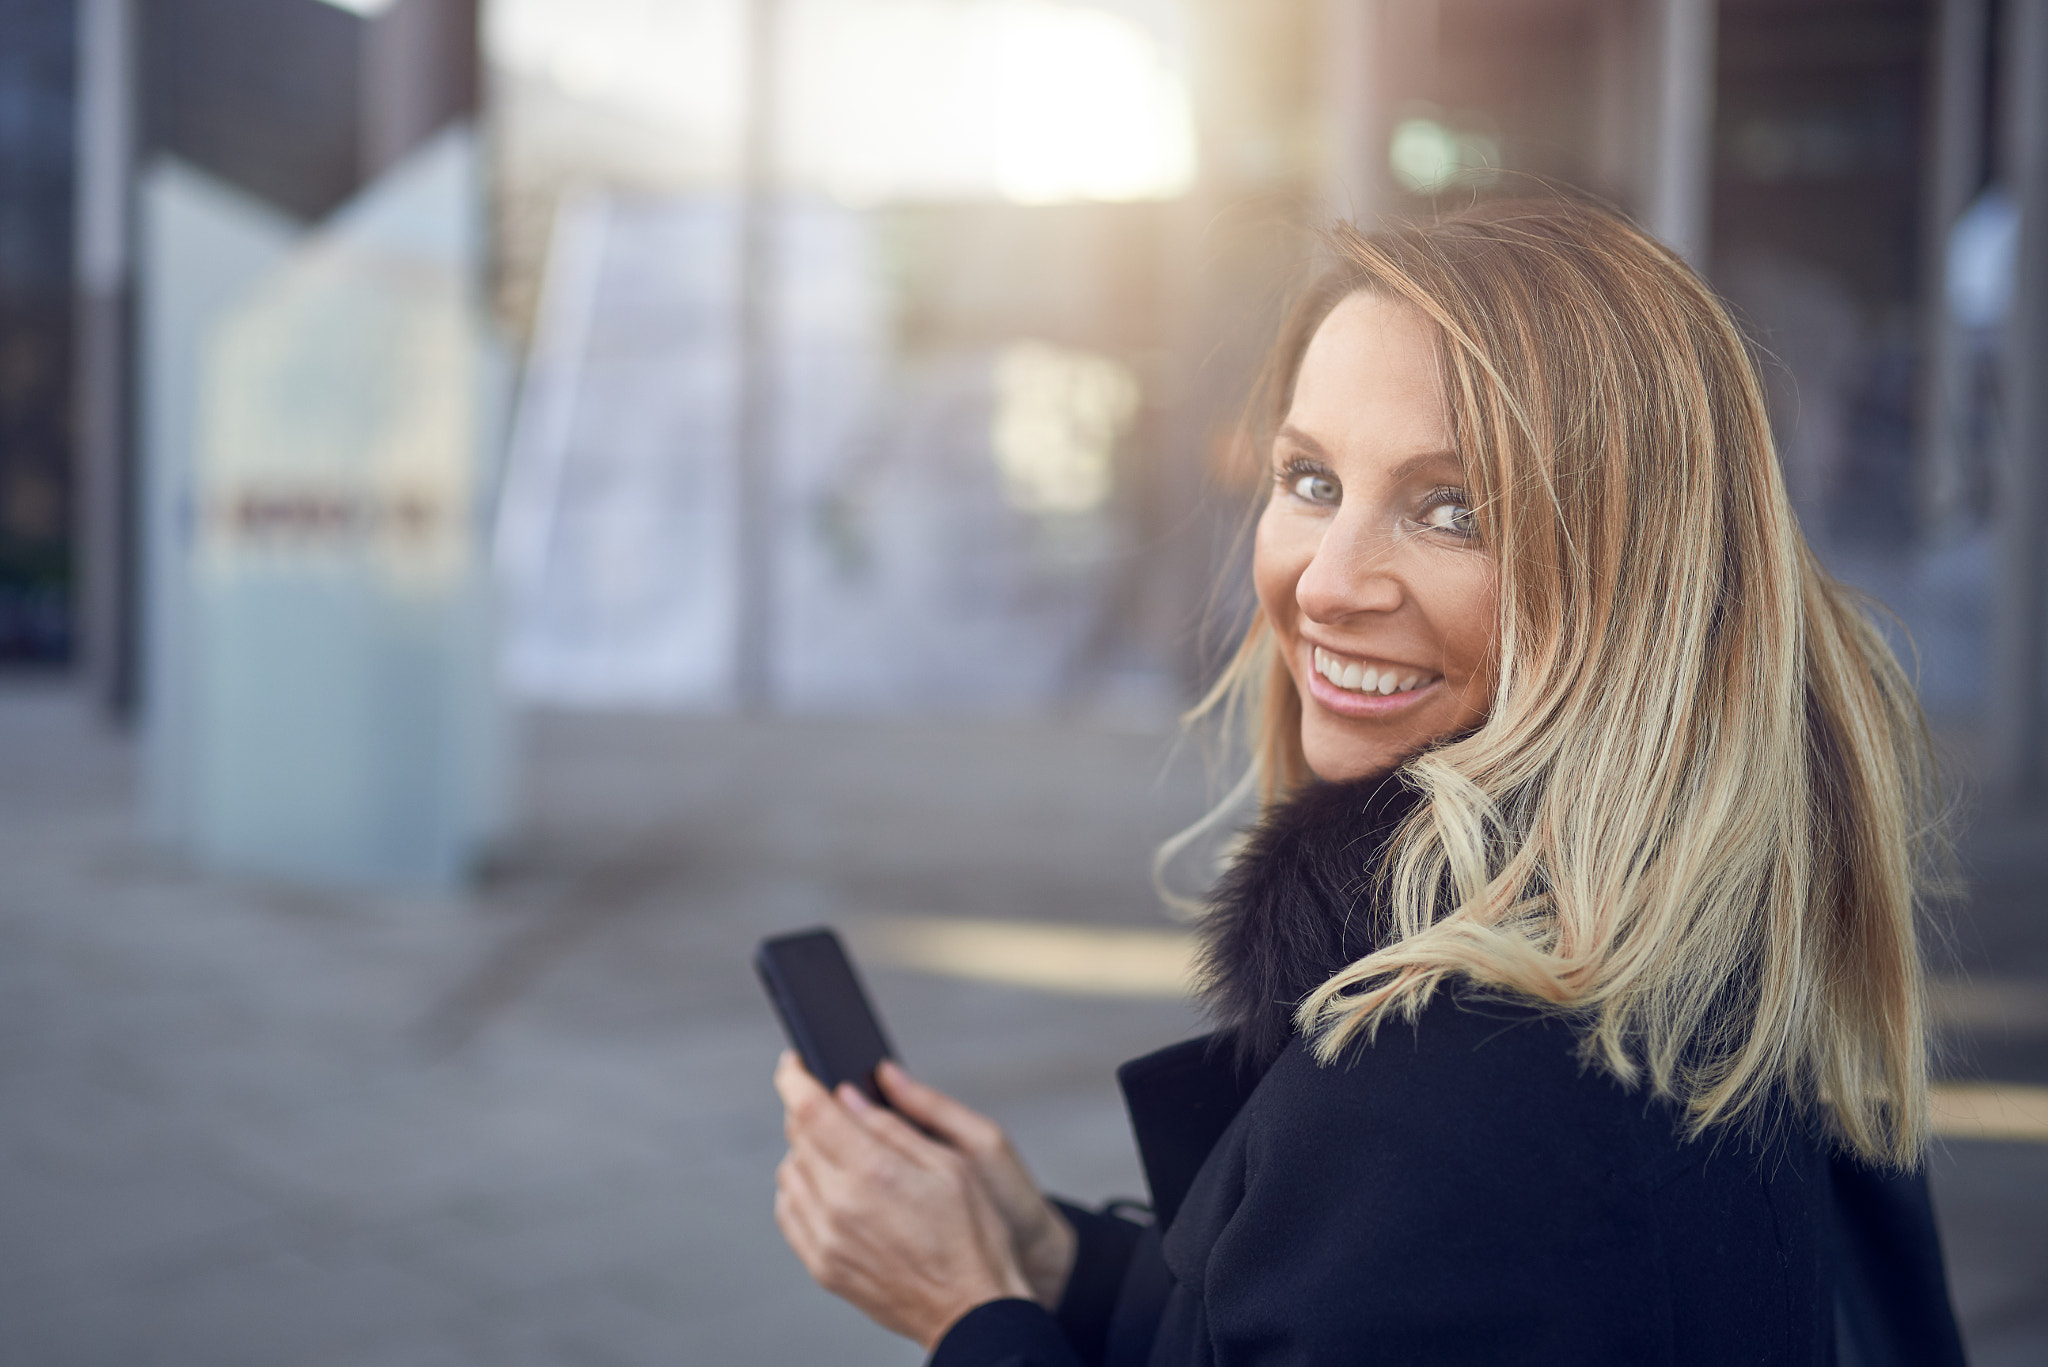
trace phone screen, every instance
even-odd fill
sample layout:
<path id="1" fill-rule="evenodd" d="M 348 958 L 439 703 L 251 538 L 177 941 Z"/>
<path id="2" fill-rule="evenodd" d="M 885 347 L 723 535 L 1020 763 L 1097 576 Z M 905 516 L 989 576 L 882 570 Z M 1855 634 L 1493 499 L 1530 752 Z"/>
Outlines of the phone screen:
<path id="1" fill-rule="evenodd" d="M 763 940 L 754 961 L 792 1044 L 813 1076 L 829 1089 L 851 1082 L 873 1101 L 883 1102 L 873 1075 L 879 1062 L 894 1055 L 838 937 L 829 929 L 821 928 Z"/>

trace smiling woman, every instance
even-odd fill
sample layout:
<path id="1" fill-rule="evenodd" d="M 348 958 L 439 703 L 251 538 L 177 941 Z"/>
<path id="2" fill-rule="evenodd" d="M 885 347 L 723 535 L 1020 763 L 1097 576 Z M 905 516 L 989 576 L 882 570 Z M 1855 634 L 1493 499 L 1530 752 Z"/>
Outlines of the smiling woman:
<path id="1" fill-rule="evenodd" d="M 1253 552 L 1258 614 L 1201 714 L 1247 717 L 1262 816 L 1214 894 L 1201 930 L 1201 992 L 1220 1029 L 1120 1070 L 1154 1203 L 1150 1225 L 1040 1198 L 999 1127 L 892 1070 L 881 1081 L 895 1112 L 824 1091 L 790 1062 L 778 1072 L 791 1138 L 776 1209 L 787 1237 L 819 1281 L 955 1367 L 1383 1362 L 1449 1364 L 1961 1362 L 1919 1157 L 1929 1123 L 1924 986 L 1914 914 L 1933 821 L 1928 747 L 1914 697 L 1882 638 L 1804 546 L 1780 480 L 1755 368 L 1726 311 L 1676 256 L 1611 213 L 1572 203 L 1506 201 L 1419 226 L 1335 234 L 1336 269 L 1301 302 L 1276 347 L 1256 427 L 1271 473 Z"/>

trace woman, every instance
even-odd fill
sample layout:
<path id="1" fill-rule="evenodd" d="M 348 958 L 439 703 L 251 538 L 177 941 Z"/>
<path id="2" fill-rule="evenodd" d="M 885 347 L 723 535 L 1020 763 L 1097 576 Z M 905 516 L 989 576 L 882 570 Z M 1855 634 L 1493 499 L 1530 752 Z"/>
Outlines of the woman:
<path id="1" fill-rule="evenodd" d="M 1614 216 L 1582 205 L 1509 201 L 1424 226 L 1337 237 L 1338 268 L 1300 304 L 1274 353 L 1262 445 L 1272 474 L 1255 541 L 1256 621 L 1204 709 L 1249 716 L 1264 812 L 1204 921 L 1205 998 L 1221 1029 L 1121 1070 L 1154 1201 L 1151 1225 L 1046 1201 L 991 1122 L 890 1067 L 881 1080 L 895 1112 L 824 1092 L 788 1058 L 777 1071 L 792 1151 L 778 1172 L 777 1221 L 816 1279 L 947 1363 L 1802 1363 L 1960 1360 L 1923 1188 L 1913 1177 L 1927 1125 L 1923 990 L 1913 913 L 1931 774 L 1910 686 L 1877 633 L 1813 559 L 1788 512 L 1754 366 L 1724 310 L 1679 259 Z"/>

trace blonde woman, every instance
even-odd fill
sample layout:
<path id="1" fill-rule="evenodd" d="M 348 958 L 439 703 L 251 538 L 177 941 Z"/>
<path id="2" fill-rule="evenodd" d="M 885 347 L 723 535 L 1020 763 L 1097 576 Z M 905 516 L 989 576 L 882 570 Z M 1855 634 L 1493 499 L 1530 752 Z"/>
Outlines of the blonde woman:
<path id="1" fill-rule="evenodd" d="M 1275 349 L 1258 446 L 1271 474 L 1254 544 L 1257 620 L 1203 710 L 1248 717 L 1263 812 L 1205 921 L 1206 1000 L 1220 1029 L 1120 1071 L 1153 1197 L 1150 1223 L 1042 1198 L 995 1124 L 892 1068 L 881 1079 L 893 1111 L 825 1092 L 788 1058 L 777 1071 L 791 1149 L 778 1174 L 777 1221 L 816 1280 L 950 1364 L 1670 1363 L 1961 1362 L 1919 1166 L 1927 1123 L 1925 1027 L 1914 909 L 1931 793 L 1924 732 L 1908 682 L 1869 621 L 1812 558 L 1788 509 L 1754 365 L 1722 306 L 1674 255 L 1604 210 L 1549 201 L 1487 205 L 1430 225 L 1337 237 L 1338 268 L 1303 300 Z"/>

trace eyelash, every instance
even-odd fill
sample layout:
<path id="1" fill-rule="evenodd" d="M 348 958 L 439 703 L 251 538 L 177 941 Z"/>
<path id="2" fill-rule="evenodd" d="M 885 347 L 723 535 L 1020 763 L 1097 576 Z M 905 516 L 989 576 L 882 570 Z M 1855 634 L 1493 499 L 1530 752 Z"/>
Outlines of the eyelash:
<path id="1" fill-rule="evenodd" d="M 1430 490 L 1421 501 L 1422 506 L 1425 511 L 1449 504 L 1465 508 L 1470 511 L 1469 497 L 1465 490 L 1454 486 L 1439 486 Z"/>
<path id="2" fill-rule="evenodd" d="M 1310 476 L 1317 476 L 1330 479 L 1335 482 L 1334 477 L 1328 469 L 1320 463 L 1297 457 L 1288 461 L 1275 472 L 1275 481 L 1284 489 L 1290 490 L 1300 479 Z"/>

